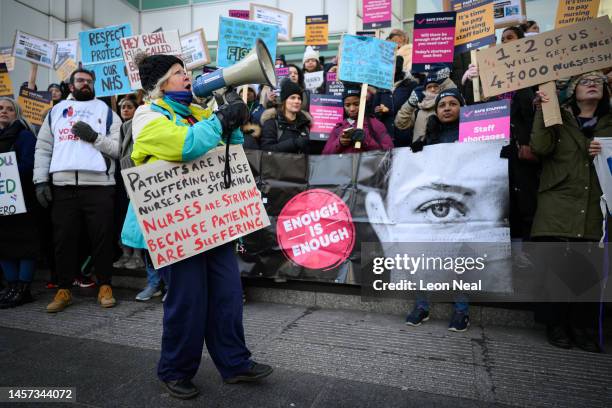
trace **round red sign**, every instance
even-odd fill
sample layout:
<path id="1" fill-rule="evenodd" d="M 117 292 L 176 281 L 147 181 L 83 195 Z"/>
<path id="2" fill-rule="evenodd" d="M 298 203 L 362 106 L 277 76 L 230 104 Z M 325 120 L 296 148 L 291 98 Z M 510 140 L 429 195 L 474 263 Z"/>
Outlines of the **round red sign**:
<path id="1" fill-rule="evenodd" d="M 299 194 L 294 197 L 284 206 L 277 220 L 277 238 L 279 245 L 287 257 L 297 264 L 310 269 L 331 269 L 339 265 L 348 258 L 354 246 L 355 236 L 355 230 L 350 211 L 348 207 L 343 200 L 333 193 L 322 189 L 312 189 Z"/>

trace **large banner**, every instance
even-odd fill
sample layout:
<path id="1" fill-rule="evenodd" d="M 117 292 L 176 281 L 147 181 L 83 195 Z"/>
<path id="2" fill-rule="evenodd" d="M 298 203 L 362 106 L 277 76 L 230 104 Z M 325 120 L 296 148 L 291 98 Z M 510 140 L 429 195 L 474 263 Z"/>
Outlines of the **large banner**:
<path id="1" fill-rule="evenodd" d="M 395 61 L 395 52 L 396 44 L 389 41 L 384 41 L 370 37 L 361 37 L 347 34 L 343 34 L 339 52 L 339 63 L 338 76 L 341 81 L 346 81 L 358 83 L 367 83 L 376 87 L 386 89 L 392 89 L 394 81 Z"/>
<path id="2" fill-rule="evenodd" d="M 227 67 L 233 65 L 245 57 L 255 45 L 256 39 L 260 38 L 266 45 L 273 61 L 276 57 L 278 26 L 234 18 L 219 17 L 219 28 L 217 56 L 217 67 Z"/>
<path id="3" fill-rule="evenodd" d="M 26 208 L 23 195 L 19 174 L 15 152 L 10 152 L 6 153 L 0 153 L 0 216 L 5 216 L 22 213 L 26 213 Z"/>
<path id="4" fill-rule="evenodd" d="M 242 238 L 240 246 L 241 271 L 248 276 L 277 277 L 351 284 L 361 284 L 360 266 L 362 243 L 442 242 L 479 242 L 508 244 L 510 240 L 508 217 L 509 200 L 507 160 L 498 157 L 505 142 L 493 141 L 481 143 L 441 144 L 426 147 L 420 152 L 414 153 L 408 148 L 396 148 L 389 152 L 376 151 L 354 154 L 312 156 L 247 150 L 247 156 L 271 221 L 271 226 Z"/>
<path id="5" fill-rule="evenodd" d="M 236 239 L 265 227 L 270 223 L 242 147 L 233 144 L 230 148 L 229 169 L 231 176 L 231 187 L 226 189 L 224 184 L 226 160 L 225 147 L 219 147 L 192 161 L 183 163 L 174 163 L 159 161 L 121 171 L 123 179 L 155 268 L 166 266 Z"/>

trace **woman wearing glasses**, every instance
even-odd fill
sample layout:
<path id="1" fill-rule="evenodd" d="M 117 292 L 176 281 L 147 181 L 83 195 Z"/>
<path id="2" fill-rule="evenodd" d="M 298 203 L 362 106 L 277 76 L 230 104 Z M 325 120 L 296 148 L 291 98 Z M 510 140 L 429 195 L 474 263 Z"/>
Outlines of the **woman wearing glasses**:
<path id="1" fill-rule="evenodd" d="M 536 101 L 537 111 L 535 117 L 531 143 L 532 150 L 541 159 L 542 168 L 537 208 L 531 234 L 540 241 L 569 243 L 580 242 L 596 242 L 601 238 L 603 216 L 600 207 L 601 189 L 592 160 L 601 150 L 601 144 L 593 138 L 612 136 L 612 117 L 610 113 L 609 92 L 606 79 L 602 72 L 594 71 L 572 78 L 567 89 L 568 100 L 561 111 L 563 124 L 549 127 L 545 126 L 540 103 L 546 103 L 550 100 L 545 93 L 538 91 Z M 600 348 L 595 339 L 597 314 L 597 303 L 546 303 L 544 313 L 548 339 L 552 345 L 563 348 L 570 348 L 573 344 L 586 351 L 599 352 Z M 582 280 L 586 280 L 586 264 L 582 270 L 570 271 Z M 559 274 L 564 266 L 560 265 L 555 274 Z M 553 258 L 547 261 L 550 269 L 553 262 Z"/>

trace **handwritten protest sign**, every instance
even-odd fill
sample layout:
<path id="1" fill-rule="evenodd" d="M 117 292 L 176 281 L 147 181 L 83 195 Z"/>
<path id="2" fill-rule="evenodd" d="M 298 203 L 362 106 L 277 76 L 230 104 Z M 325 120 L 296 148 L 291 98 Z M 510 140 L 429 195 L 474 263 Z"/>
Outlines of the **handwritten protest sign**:
<path id="1" fill-rule="evenodd" d="M 231 188 L 225 190 L 224 183 L 225 147 L 219 147 L 193 161 L 182 163 L 172 163 L 160 161 L 128 169 L 122 171 L 123 179 L 155 268 L 159 268 L 203 252 L 251 233 L 270 224 L 245 154 L 241 146 L 231 144 L 229 161 L 232 178 Z"/>
<path id="2" fill-rule="evenodd" d="M 17 30 L 15 35 L 15 39 L 12 56 L 49 68 L 52 68 L 56 53 L 57 46 L 54 42 Z"/>
<path id="3" fill-rule="evenodd" d="M 612 138 L 609 137 L 605 138 L 594 138 L 601 143 L 602 151 L 594 159 L 593 163 L 595 167 L 596 172 L 603 194 L 604 199 L 607 207 L 608 214 L 612 216 Z"/>
<path id="4" fill-rule="evenodd" d="M 277 44 L 278 27 L 274 25 L 261 23 L 257 22 L 224 17 L 220 17 L 219 28 L 217 58 L 217 66 L 222 67 L 230 66 L 239 61 L 247 55 L 255 45 L 256 39 L 259 38 L 265 43 L 271 55 L 272 60 L 275 60 Z"/>
<path id="5" fill-rule="evenodd" d="M 326 89 L 325 93 L 329 95 L 333 95 L 340 96 L 344 93 L 344 83 L 337 80 L 337 72 L 328 72 L 326 78 Z"/>
<path id="6" fill-rule="evenodd" d="M 149 33 L 128 37 L 121 38 L 120 42 L 123 54 L 123 58 L 127 69 L 127 73 L 132 90 L 136 90 L 141 89 L 141 85 L 138 67 L 134 61 L 136 55 L 143 52 L 149 55 L 156 55 L 161 54 L 179 56 L 181 55 L 181 44 L 177 30 L 153 33 Z"/>
<path id="7" fill-rule="evenodd" d="M 599 0 L 559 0 L 558 5 L 555 22 L 555 28 L 560 28 L 566 26 L 593 19 L 597 16 L 600 2 Z"/>
<path id="8" fill-rule="evenodd" d="M 344 113 L 342 97 L 333 95 L 311 95 L 310 102 L 309 111 L 313 119 L 313 123 L 310 132 L 310 140 L 327 140 L 331 132 L 337 123 L 342 122 Z"/>
<path id="9" fill-rule="evenodd" d="M 387 27 L 391 27 L 392 13 L 392 4 L 391 0 L 363 0 L 363 29 L 378 29 Z"/>
<path id="10" fill-rule="evenodd" d="M 11 78 L 10 78 L 7 67 L 5 63 L 0 63 L 0 96 L 7 96 L 13 98 L 14 94 Z"/>
<path id="11" fill-rule="evenodd" d="M 37 125 L 42 125 L 46 112 L 52 107 L 51 92 L 36 92 L 23 87 L 20 91 L 17 101 L 22 110 L 23 116 L 31 123 Z"/>
<path id="12" fill-rule="evenodd" d="M 75 60 L 68 58 L 63 60 L 62 64 L 56 69 L 56 73 L 60 81 L 64 81 L 68 80 L 71 74 L 76 70 L 78 66 Z"/>
<path id="13" fill-rule="evenodd" d="M 78 60 L 77 56 L 78 48 L 78 40 L 74 39 L 69 39 L 67 40 L 53 40 L 57 45 L 57 50 L 55 59 L 54 64 L 54 68 L 56 71 L 65 60 L 70 58 L 74 61 Z"/>
<path id="14" fill-rule="evenodd" d="M 317 72 L 308 73 L 308 72 L 304 73 L 304 82 L 305 88 L 313 93 L 317 93 L 319 88 L 324 85 L 324 71 L 315 71 Z"/>
<path id="15" fill-rule="evenodd" d="M 121 45 L 121 38 L 132 36 L 131 26 L 127 24 L 111 26 L 98 29 L 81 32 L 79 34 L 79 41 L 81 48 L 81 57 L 86 69 L 94 71 L 96 76 L 95 85 L 96 96 L 108 96 L 124 94 L 131 92 L 130 83 L 127 75 L 127 71 L 123 56 Z"/>
<path id="16" fill-rule="evenodd" d="M 0 63 L 5 63 L 7 67 L 8 71 L 12 71 L 14 68 L 15 62 L 15 58 L 12 54 L 13 47 L 11 46 L 7 46 L 9 47 L 0 47 Z"/>
<path id="17" fill-rule="evenodd" d="M 519 24 L 526 20 L 526 13 L 525 0 L 494 0 L 494 16 L 495 28 L 502 28 Z"/>
<path id="18" fill-rule="evenodd" d="M 477 59 L 485 97 L 493 96 L 590 71 L 609 67 L 612 63 L 612 25 L 607 15 L 596 19 L 532 36 L 492 48 L 479 51 Z"/>
<path id="19" fill-rule="evenodd" d="M 27 212 L 20 180 L 15 152 L 8 152 L 6 153 L 0 153 L 0 216 L 12 215 Z"/>
<path id="20" fill-rule="evenodd" d="M 395 53 L 396 43 L 385 41 L 370 37 L 361 37 L 345 34 L 342 38 L 340 46 L 340 53 L 338 74 L 339 80 L 360 83 L 366 83 L 384 89 L 392 89 L 394 76 L 395 62 Z"/>
<path id="21" fill-rule="evenodd" d="M 234 10 L 229 10 L 229 17 L 237 18 L 242 19 L 249 20 L 250 18 L 250 10 L 242 10 L 232 9 Z"/>
<path id="22" fill-rule="evenodd" d="M 328 36 L 329 24 L 329 20 L 328 15 L 315 15 L 313 16 L 306 16 L 305 29 L 305 45 L 318 46 L 327 45 L 329 41 Z"/>
<path id="23" fill-rule="evenodd" d="M 444 66 L 451 68 L 454 56 L 454 51 L 456 12 L 443 12 L 439 13 L 416 14 L 414 21 L 412 61 L 412 72 L 425 72 L 434 68 L 438 69 Z"/>
<path id="24" fill-rule="evenodd" d="M 293 14 L 289 12 L 276 8 L 263 5 L 255 4 L 250 3 L 250 18 L 254 21 L 274 25 L 278 27 L 278 39 L 285 41 L 292 41 L 292 22 Z"/>
<path id="25" fill-rule="evenodd" d="M 504 139 L 509 141 L 510 135 L 510 99 L 504 99 L 498 101 L 461 107 L 460 115 L 459 134 L 459 142 L 474 142 Z"/>
<path id="26" fill-rule="evenodd" d="M 210 61 L 210 57 L 204 31 L 200 27 L 200 29 L 184 35 L 180 37 L 180 41 L 182 50 L 182 59 L 186 65 L 186 69 L 189 70 L 208 64 Z"/>
<path id="27" fill-rule="evenodd" d="M 493 4 L 492 0 L 450 0 L 451 11 L 457 11 L 455 38 L 455 53 L 459 54 L 491 44 L 496 42 L 494 19 Z"/>

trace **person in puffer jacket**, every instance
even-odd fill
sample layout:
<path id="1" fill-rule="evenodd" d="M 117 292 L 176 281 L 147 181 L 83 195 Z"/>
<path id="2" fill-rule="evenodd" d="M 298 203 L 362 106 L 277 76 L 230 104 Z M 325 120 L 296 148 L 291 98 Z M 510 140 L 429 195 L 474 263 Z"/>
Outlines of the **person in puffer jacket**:
<path id="1" fill-rule="evenodd" d="M 245 343 L 242 315 L 243 307 L 241 280 L 236 257 L 231 242 L 158 269 L 168 288 L 164 309 L 162 342 L 157 374 L 169 393 L 176 398 L 187 399 L 196 397 L 200 392 L 191 381 L 198 370 L 205 340 L 210 355 L 225 382 L 257 381 L 272 373 L 272 367 L 251 361 L 251 354 Z M 174 56 L 160 55 L 148 56 L 138 55 L 136 59 L 143 89 L 147 92 L 149 102 L 138 108 L 132 122 L 134 145 L 131 157 L 136 166 L 159 160 L 182 162 L 194 160 L 223 143 L 222 134 L 230 131 L 229 144 L 242 144 L 244 139 L 239 127 L 248 121 L 248 108 L 236 94 L 226 97 L 229 102 L 221 106 L 216 113 L 192 103 L 191 80 L 185 70 L 182 60 Z M 145 244 L 133 210 L 130 204 L 122 235 L 122 243 L 137 248 L 144 248 Z"/>

